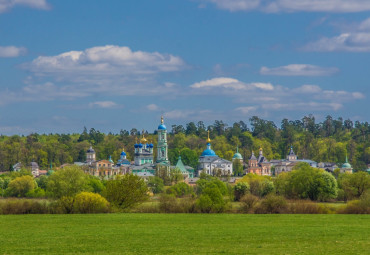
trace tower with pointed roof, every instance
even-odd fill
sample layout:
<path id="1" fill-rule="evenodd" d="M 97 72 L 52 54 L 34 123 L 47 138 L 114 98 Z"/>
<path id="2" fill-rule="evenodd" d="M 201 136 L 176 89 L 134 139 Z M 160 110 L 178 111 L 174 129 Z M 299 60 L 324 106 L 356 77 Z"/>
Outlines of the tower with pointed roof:
<path id="1" fill-rule="evenodd" d="M 259 175 L 266 175 L 270 176 L 271 174 L 271 163 L 267 160 L 263 154 L 263 150 L 264 149 L 260 148 L 258 158 L 255 156 L 253 150 L 250 159 L 249 157 L 247 173 L 251 173 Z"/>
<path id="2" fill-rule="evenodd" d="M 86 162 L 87 164 L 91 164 L 92 162 L 96 161 L 96 155 L 95 151 L 92 147 L 91 145 L 90 148 L 87 150 L 86 155 Z"/>
<path id="3" fill-rule="evenodd" d="M 165 125 L 164 124 L 164 119 L 162 115 L 161 117 L 161 123 L 158 127 L 157 132 L 158 136 L 157 151 L 157 158 L 156 162 L 159 163 L 163 163 L 167 164 L 169 163 L 168 158 L 168 153 L 167 134 L 167 129 Z"/>
<path id="4" fill-rule="evenodd" d="M 291 146 L 289 153 L 287 156 L 287 160 L 290 161 L 296 161 L 298 158 L 296 154 L 294 153 L 293 146 Z"/>

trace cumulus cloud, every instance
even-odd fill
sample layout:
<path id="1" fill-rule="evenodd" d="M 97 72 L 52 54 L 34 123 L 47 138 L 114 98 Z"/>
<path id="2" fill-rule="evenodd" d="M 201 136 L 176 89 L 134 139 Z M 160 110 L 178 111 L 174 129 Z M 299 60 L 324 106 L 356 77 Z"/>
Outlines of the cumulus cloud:
<path id="1" fill-rule="evenodd" d="M 17 6 L 23 6 L 32 8 L 37 9 L 46 10 L 50 9 L 50 5 L 48 4 L 46 0 L 0 0 L 0 13 L 2 13 L 8 11 L 13 8 Z"/>
<path id="2" fill-rule="evenodd" d="M 159 110 L 159 106 L 155 104 L 149 104 L 149 106 L 148 104 L 146 108 L 151 111 L 158 111 Z"/>
<path id="3" fill-rule="evenodd" d="M 245 90 L 261 89 L 262 90 L 273 90 L 274 88 L 272 84 L 268 83 L 244 83 L 236 79 L 232 78 L 222 77 L 218 77 L 220 78 L 215 78 L 208 80 L 192 84 L 190 87 L 194 89 L 204 89 L 217 88 L 230 89 L 234 91 Z"/>
<path id="4" fill-rule="evenodd" d="M 115 102 L 111 101 L 95 101 L 97 102 L 93 102 L 89 103 L 89 107 L 92 108 L 114 108 L 118 106 Z"/>
<path id="5" fill-rule="evenodd" d="M 70 51 L 54 56 L 40 56 L 27 65 L 24 66 L 36 74 L 43 75 L 52 75 L 60 77 L 81 76 L 91 75 L 95 76 L 128 75 L 145 75 L 154 74 L 162 72 L 170 72 L 177 71 L 184 68 L 185 64 L 183 60 L 179 57 L 167 54 L 163 54 L 156 52 L 133 51 L 128 47 L 123 47 L 111 45 L 89 48 L 83 51 Z"/>
<path id="6" fill-rule="evenodd" d="M 0 58 L 6 58 L 17 57 L 21 55 L 24 55 L 26 52 L 27 51 L 26 48 L 22 47 L 10 46 L 0 46 Z"/>
<path id="7" fill-rule="evenodd" d="M 307 84 L 297 87 L 292 88 L 280 85 L 273 85 L 269 83 L 245 83 L 233 78 L 216 78 L 195 83 L 190 86 L 196 94 L 200 94 L 218 96 L 231 96 L 234 102 L 244 104 L 234 110 L 242 114 L 249 115 L 263 111 L 277 111 L 281 110 L 288 111 L 295 111 L 299 110 L 304 111 L 308 110 L 313 111 L 336 111 L 340 109 L 347 103 L 358 100 L 364 99 L 365 95 L 360 92 L 354 92 L 339 90 L 326 90 L 317 85 Z"/>
<path id="8" fill-rule="evenodd" d="M 260 73 L 263 75 L 289 76 L 328 76 L 333 74 L 339 71 L 337 68 L 331 67 L 322 67 L 313 65 L 305 64 L 289 64 L 291 65 L 282 66 L 273 68 L 263 67 L 260 69 Z"/>
<path id="9" fill-rule="evenodd" d="M 203 3 L 211 3 L 216 5 L 219 9 L 223 9 L 231 11 L 246 11 L 257 10 L 265 12 L 322 12 L 345 13 L 362 12 L 370 10 L 370 2 L 367 0 L 350 0 L 352 1 L 344 0 L 199 0 Z"/>
<path id="10" fill-rule="evenodd" d="M 356 52 L 370 52 L 370 17 L 362 22 L 344 30 L 341 34 L 331 37 L 323 37 L 317 41 L 313 42 L 307 44 L 303 49 L 308 51 L 329 52 L 339 51 Z"/>

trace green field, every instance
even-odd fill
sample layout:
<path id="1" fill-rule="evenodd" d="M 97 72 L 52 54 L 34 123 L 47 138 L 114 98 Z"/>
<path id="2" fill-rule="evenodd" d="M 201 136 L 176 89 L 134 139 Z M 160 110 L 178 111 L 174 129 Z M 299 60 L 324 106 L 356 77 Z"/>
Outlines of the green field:
<path id="1" fill-rule="evenodd" d="M 66 254 L 71 253 L 108 254 L 258 254 L 369 254 L 370 248 L 370 215 L 248 215 L 226 214 L 209 215 L 201 214 L 105 214 L 91 215 L 0 215 L 0 254 Z"/>

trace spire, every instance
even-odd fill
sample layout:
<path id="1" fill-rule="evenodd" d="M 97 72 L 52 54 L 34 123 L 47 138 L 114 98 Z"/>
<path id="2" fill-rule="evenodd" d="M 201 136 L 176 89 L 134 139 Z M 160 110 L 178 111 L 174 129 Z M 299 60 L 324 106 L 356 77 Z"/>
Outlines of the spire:
<path id="1" fill-rule="evenodd" d="M 237 146 L 236 153 L 239 153 L 238 148 L 238 144 Z"/>
<path id="2" fill-rule="evenodd" d="M 208 144 L 209 142 L 210 144 L 211 140 L 209 136 L 210 132 L 208 129 L 208 139 L 206 140 Z"/>
<path id="3" fill-rule="evenodd" d="M 164 118 L 162 114 L 161 117 L 161 124 L 164 124 Z"/>
<path id="4" fill-rule="evenodd" d="M 263 150 L 261 146 L 259 150 L 259 155 L 262 155 L 263 154 Z"/>
<path id="5" fill-rule="evenodd" d="M 345 163 L 348 163 L 348 157 L 346 152 L 346 159 Z"/>

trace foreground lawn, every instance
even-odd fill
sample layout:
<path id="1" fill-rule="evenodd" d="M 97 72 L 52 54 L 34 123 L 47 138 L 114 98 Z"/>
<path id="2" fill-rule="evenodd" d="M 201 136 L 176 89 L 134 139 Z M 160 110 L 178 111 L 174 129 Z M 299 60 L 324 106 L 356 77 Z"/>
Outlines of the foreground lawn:
<path id="1" fill-rule="evenodd" d="M 0 254 L 58 254 L 79 253 L 102 254 L 242 254 L 369 254 L 370 240 L 370 215 L 251 215 L 221 214 L 215 215 L 193 214 L 102 214 L 94 215 L 0 215 Z"/>

